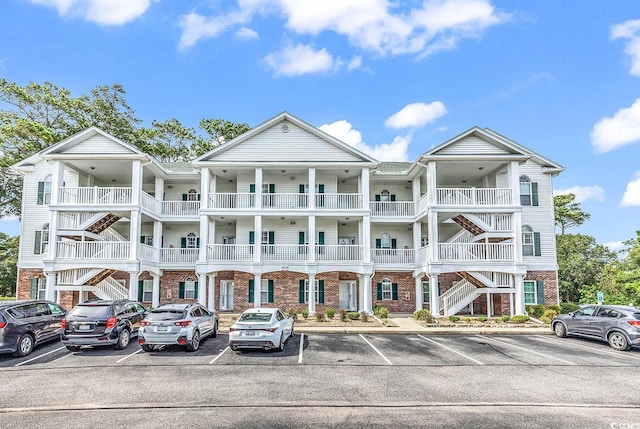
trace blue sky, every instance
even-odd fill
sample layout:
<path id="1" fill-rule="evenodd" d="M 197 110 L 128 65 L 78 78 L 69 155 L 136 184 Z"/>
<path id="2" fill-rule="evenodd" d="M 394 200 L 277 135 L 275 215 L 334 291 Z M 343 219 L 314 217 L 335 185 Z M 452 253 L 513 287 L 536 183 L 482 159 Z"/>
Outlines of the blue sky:
<path id="1" fill-rule="evenodd" d="M 553 182 L 557 191 L 573 191 L 591 218 L 584 226 L 569 231 L 593 235 L 600 244 L 612 244 L 633 238 L 640 225 L 640 17 L 638 0 L 597 1 L 405 0 L 201 0 L 3 0 L 0 31 L 0 76 L 20 84 L 50 81 L 79 95 L 98 85 L 122 83 L 127 91 L 127 101 L 145 122 L 175 118 L 194 128 L 201 118 L 220 118 L 255 125 L 285 110 L 382 160 L 414 160 L 421 153 L 476 125 L 492 129 L 567 167 Z M 0 221 L 0 231 L 10 234 L 19 233 L 16 219 Z"/>

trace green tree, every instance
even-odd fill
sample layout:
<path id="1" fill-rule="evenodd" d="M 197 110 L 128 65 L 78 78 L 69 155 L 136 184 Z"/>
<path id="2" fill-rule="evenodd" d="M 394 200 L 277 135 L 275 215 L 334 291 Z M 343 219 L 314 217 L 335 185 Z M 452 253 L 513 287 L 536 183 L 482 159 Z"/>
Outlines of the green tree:
<path id="1" fill-rule="evenodd" d="M 625 243 L 626 249 L 621 252 L 627 255 L 621 260 L 613 261 L 606 266 L 603 274 L 598 284 L 598 290 L 604 293 L 605 302 L 611 304 L 636 305 L 640 305 L 640 231 L 636 231 L 636 238 L 629 240 Z M 590 298 L 585 295 L 585 303 Z"/>
<path id="2" fill-rule="evenodd" d="M 575 194 L 571 193 L 567 194 L 563 194 L 554 196 L 554 203 L 555 225 L 561 228 L 561 235 L 564 235 L 567 228 L 582 225 L 585 221 L 589 219 L 591 215 L 583 211 L 580 207 L 580 203 L 575 202 Z"/>
<path id="3" fill-rule="evenodd" d="M 15 296 L 15 288 L 17 281 L 17 266 L 19 242 L 19 236 L 12 237 L 0 232 L 0 295 L 5 296 Z"/>
<path id="4" fill-rule="evenodd" d="M 577 302 L 581 300 L 581 289 L 597 286 L 605 266 L 616 261 L 616 253 L 605 246 L 599 245 L 593 237 L 580 234 L 565 234 L 556 236 L 559 289 L 561 300 L 565 302 Z"/>
<path id="5" fill-rule="evenodd" d="M 174 118 L 163 122 L 153 120 L 151 128 L 140 128 L 137 133 L 137 138 L 143 151 L 155 157 L 162 162 L 189 161 L 191 157 L 190 152 L 190 147 L 200 139 L 196 133 L 195 129 L 185 127 L 181 122 Z"/>
<path id="6" fill-rule="evenodd" d="M 250 129 L 249 125 L 245 123 L 236 123 L 222 119 L 203 119 L 199 121 L 200 128 L 207 132 L 208 138 L 202 138 L 195 142 L 191 147 L 191 153 L 194 158 L 202 155 L 208 152 L 214 148 L 237 137 Z"/>

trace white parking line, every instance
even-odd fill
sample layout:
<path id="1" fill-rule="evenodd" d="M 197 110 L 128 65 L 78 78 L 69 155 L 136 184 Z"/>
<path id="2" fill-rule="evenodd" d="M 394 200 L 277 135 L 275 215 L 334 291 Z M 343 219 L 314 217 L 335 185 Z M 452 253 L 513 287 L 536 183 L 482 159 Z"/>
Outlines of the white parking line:
<path id="1" fill-rule="evenodd" d="M 228 345 L 224 350 L 217 355 L 214 359 L 209 362 L 209 364 L 213 364 L 214 363 L 229 349 Z"/>
<path id="2" fill-rule="evenodd" d="M 523 350 L 529 353 L 537 354 L 546 358 L 552 359 L 566 363 L 572 365 L 576 365 L 575 363 L 562 359 L 549 355 L 541 353 L 522 347 L 506 342 L 498 340 L 481 335 L 475 335 L 478 337 L 488 340 L 492 341 L 509 346 L 515 348 Z"/>
<path id="3" fill-rule="evenodd" d="M 141 348 L 136 351 L 118 360 L 116 363 L 119 363 L 143 351 Z"/>
<path id="4" fill-rule="evenodd" d="M 303 353 L 304 339 L 304 334 L 302 334 L 301 333 L 300 338 L 299 355 L 298 364 L 302 364 Z"/>
<path id="5" fill-rule="evenodd" d="M 632 355 L 627 352 L 621 352 L 607 349 L 603 349 L 595 347 L 589 346 L 579 343 L 580 339 L 574 337 L 566 341 L 568 339 L 555 338 L 552 340 L 544 336 L 540 335 L 535 337 L 537 338 L 556 343 L 554 340 L 563 341 L 568 345 L 581 347 L 592 351 L 606 354 L 611 355 L 622 358 L 628 358 L 636 360 L 640 360 L 640 356 L 636 356 Z M 603 342 L 603 346 L 607 343 Z"/>
<path id="6" fill-rule="evenodd" d="M 64 347 L 64 345 L 63 347 L 58 348 L 43 354 L 30 359 L 26 361 L 21 362 L 13 366 L 18 367 L 36 360 L 61 350 L 66 348 Z"/>
<path id="7" fill-rule="evenodd" d="M 378 349 L 374 346 L 361 334 L 359 334 L 360 337 L 376 351 L 389 365 L 393 365 L 392 364 Z"/>
<path id="8" fill-rule="evenodd" d="M 481 362 L 464 354 L 445 345 L 437 342 L 434 340 L 418 334 L 417 336 L 421 338 L 431 342 L 444 348 L 459 355 L 468 359 L 480 365 L 484 365 L 485 364 Z"/>

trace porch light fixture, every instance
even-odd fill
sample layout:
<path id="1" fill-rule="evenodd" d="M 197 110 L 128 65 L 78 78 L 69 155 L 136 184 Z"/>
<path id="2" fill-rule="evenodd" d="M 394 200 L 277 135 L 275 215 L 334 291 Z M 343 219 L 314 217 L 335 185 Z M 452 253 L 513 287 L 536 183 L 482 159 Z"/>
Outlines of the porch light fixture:
<path id="1" fill-rule="evenodd" d="M 88 167 L 92 170 L 96 170 L 94 169 L 97 167 L 93 166 Z"/>

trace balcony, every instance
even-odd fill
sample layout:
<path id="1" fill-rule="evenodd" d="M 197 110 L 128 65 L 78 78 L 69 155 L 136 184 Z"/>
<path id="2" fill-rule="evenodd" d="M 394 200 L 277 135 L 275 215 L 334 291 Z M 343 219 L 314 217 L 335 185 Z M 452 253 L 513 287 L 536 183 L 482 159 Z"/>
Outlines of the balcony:
<path id="1" fill-rule="evenodd" d="M 514 243 L 440 243 L 438 246 L 438 254 L 439 260 L 444 261 L 481 262 L 506 262 L 515 260 Z"/>
<path id="2" fill-rule="evenodd" d="M 436 204 L 440 205 L 463 206 L 499 206 L 512 205 L 512 190 L 509 188 L 438 188 L 436 191 Z"/>
<path id="3" fill-rule="evenodd" d="M 56 243 L 56 254 L 57 259 L 70 259 L 77 260 L 81 259 L 104 260 L 126 260 L 130 258 L 130 242 L 112 241 L 92 241 L 88 242 L 76 241 L 61 241 Z"/>
<path id="4" fill-rule="evenodd" d="M 384 265 L 414 265 L 416 260 L 416 251 L 413 249 L 372 249 L 372 259 L 375 264 Z"/>
<path id="5" fill-rule="evenodd" d="M 319 262 L 347 262 L 362 261 L 364 253 L 364 246 L 360 245 L 319 245 L 311 246 L 303 244 L 256 245 L 242 244 L 213 244 L 207 246 L 207 260 L 214 262 L 249 262 L 254 261 L 254 249 L 258 247 L 261 249 L 260 257 L 260 261 L 295 262 L 306 262 L 311 261 L 311 256 L 309 253 L 310 247 L 315 247 L 315 260 Z"/>
<path id="6" fill-rule="evenodd" d="M 267 193 L 261 195 L 261 204 L 263 209 L 268 210 L 306 210 L 310 208 L 310 195 L 305 193 Z M 356 193 L 324 193 L 322 194 L 315 194 L 315 208 L 319 210 L 358 210 L 363 208 L 362 198 L 362 194 Z M 252 209 L 256 208 L 256 194 L 252 193 L 209 193 L 208 207 L 212 209 Z"/>
<path id="7" fill-rule="evenodd" d="M 413 217 L 415 214 L 415 210 L 416 204 L 412 201 L 370 201 L 371 216 L 398 217 Z"/>
<path id="8" fill-rule="evenodd" d="M 132 204 L 132 187 L 60 187 L 59 204 L 78 205 L 123 205 Z"/>

